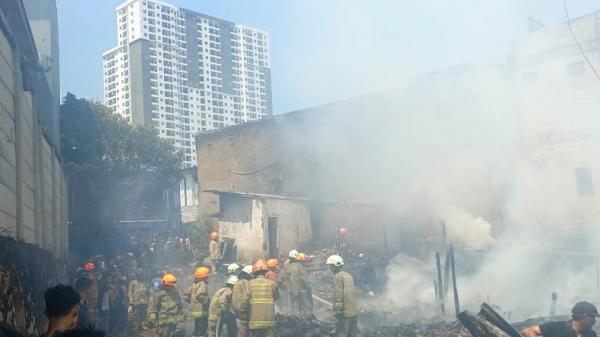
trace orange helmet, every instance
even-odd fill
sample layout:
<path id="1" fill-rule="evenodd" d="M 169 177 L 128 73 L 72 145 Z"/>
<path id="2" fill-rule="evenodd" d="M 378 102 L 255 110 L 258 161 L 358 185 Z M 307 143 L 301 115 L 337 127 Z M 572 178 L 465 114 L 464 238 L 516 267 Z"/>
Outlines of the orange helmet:
<path id="1" fill-rule="evenodd" d="M 95 264 L 91 262 L 89 262 L 84 265 L 85 272 L 86 271 L 91 271 L 95 270 Z"/>
<path id="2" fill-rule="evenodd" d="M 205 279 L 209 277 L 210 272 L 209 268 L 205 267 L 200 267 L 195 270 L 194 277 L 196 279 Z"/>
<path id="3" fill-rule="evenodd" d="M 267 259 L 266 265 L 267 263 L 267 267 L 272 268 L 276 268 L 278 266 L 278 262 L 277 259 L 269 259 L 268 261 Z"/>
<path id="4" fill-rule="evenodd" d="M 218 239 L 219 235 L 218 232 L 214 232 L 210 233 L 210 238 L 211 240 L 215 240 Z"/>
<path id="5" fill-rule="evenodd" d="M 165 285 L 171 285 L 173 286 L 177 284 L 177 280 L 175 276 L 172 274 L 167 273 L 167 274 L 164 275 L 162 279 L 162 284 Z"/>
<path id="6" fill-rule="evenodd" d="M 255 273 L 259 272 L 260 271 L 268 271 L 268 267 L 265 261 L 266 260 L 260 259 L 254 263 L 252 272 Z"/>
<path id="7" fill-rule="evenodd" d="M 302 261 L 308 261 L 309 259 L 309 258 L 308 254 L 304 253 L 299 253 L 297 259 L 297 260 Z"/>
<path id="8" fill-rule="evenodd" d="M 341 236 L 344 236 L 348 234 L 348 230 L 346 228 L 342 227 L 343 228 L 340 228 L 339 232 Z"/>

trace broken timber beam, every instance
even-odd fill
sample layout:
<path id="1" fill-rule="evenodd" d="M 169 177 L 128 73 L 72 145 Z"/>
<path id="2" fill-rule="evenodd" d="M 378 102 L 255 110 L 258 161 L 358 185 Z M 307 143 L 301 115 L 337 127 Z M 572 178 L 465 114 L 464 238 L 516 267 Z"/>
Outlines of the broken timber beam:
<path id="1" fill-rule="evenodd" d="M 473 337 L 511 337 L 510 335 L 484 318 L 477 315 L 474 315 L 468 311 L 464 311 L 458 314 L 458 318 L 464 327 L 470 332 Z"/>
<path id="2" fill-rule="evenodd" d="M 519 332 L 518 332 L 505 320 L 490 306 L 485 302 L 481 304 L 481 309 L 479 315 L 499 328 L 505 332 L 511 337 L 522 337 Z"/>

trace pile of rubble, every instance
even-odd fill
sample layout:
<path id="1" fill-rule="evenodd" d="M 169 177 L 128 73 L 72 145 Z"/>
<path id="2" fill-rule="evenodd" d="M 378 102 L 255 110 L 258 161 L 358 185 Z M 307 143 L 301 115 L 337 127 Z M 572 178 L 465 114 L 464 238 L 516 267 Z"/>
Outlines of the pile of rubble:
<path id="1" fill-rule="evenodd" d="M 458 321 L 453 322 L 446 322 L 418 323 L 407 323 L 395 325 L 377 327 L 372 329 L 366 328 L 362 335 L 366 337 L 471 337 L 468 331 L 462 327 Z"/>
<path id="2" fill-rule="evenodd" d="M 378 325 L 374 322 L 360 320 L 361 335 L 365 337 L 471 337 L 469 333 L 458 321 L 450 322 L 441 321 L 429 322 L 418 322 Z M 321 321 L 312 321 L 299 318 L 294 316 L 282 315 L 277 315 L 277 323 L 276 337 L 327 337 L 335 335 L 335 328 L 334 324 Z"/>
<path id="3" fill-rule="evenodd" d="M 285 315 L 277 315 L 277 322 L 278 322 L 275 336 L 280 337 L 326 337 L 335 335 L 335 326 L 325 323 L 317 321 L 313 321 L 299 318 L 300 317 Z"/>
<path id="4" fill-rule="evenodd" d="M 535 325 L 548 321 L 548 317 L 532 319 L 524 322 L 509 324 L 489 306 L 484 303 L 479 313 L 473 315 L 467 311 L 461 313 L 458 320 L 448 321 L 441 317 L 412 321 L 410 317 L 414 317 L 409 314 L 400 316 L 390 313 L 374 311 L 363 312 L 359 320 L 359 326 L 362 337 L 521 337 L 517 331 L 528 326 Z M 293 316 L 277 315 L 278 322 L 276 334 L 277 337 L 331 337 L 335 335 L 335 327 L 333 323 L 315 320 L 311 321 Z M 398 322 L 398 317 L 406 317 L 408 322 Z M 558 320 L 566 318 L 555 316 L 549 320 Z"/>

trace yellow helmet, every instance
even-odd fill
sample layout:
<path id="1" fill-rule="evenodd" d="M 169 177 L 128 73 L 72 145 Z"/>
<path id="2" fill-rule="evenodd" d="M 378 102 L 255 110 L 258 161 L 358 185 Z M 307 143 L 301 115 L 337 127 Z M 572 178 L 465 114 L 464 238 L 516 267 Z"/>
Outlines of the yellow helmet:
<path id="1" fill-rule="evenodd" d="M 205 267 L 201 267 L 197 268 L 194 274 L 194 278 L 197 279 L 205 279 L 209 277 L 210 272 L 209 268 Z"/>
<path id="2" fill-rule="evenodd" d="M 165 274 L 162 279 L 162 284 L 165 285 L 171 285 L 173 286 L 177 284 L 177 278 L 172 274 Z"/>

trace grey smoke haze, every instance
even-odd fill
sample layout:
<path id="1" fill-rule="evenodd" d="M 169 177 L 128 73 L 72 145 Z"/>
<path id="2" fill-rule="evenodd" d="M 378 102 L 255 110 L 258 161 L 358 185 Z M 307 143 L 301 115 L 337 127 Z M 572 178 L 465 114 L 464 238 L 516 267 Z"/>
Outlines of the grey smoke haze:
<path id="1" fill-rule="evenodd" d="M 491 64 L 504 61 L 514 38 L 528 29 L 527 16 L 539 19 L 549 26 L 565 20 L 561 0 L 535 0 L 523 1 L 515 0 L 493 1 L 462 0 L 456 1 L 441 0 L 373 1 L 327 1 L 310 0 L 299 2 L 288 2 L 279 17 L 284 24 L 276 29 L 264 27 L 272 31 L 273 47 L 285 45 L 282 51 L 274 50 L 273 69 L 285 69 L 280 78 L 274 71 L 275 109 L 279 113 L 300 108 L 376 92 L 401 85 L 418 75 L 460 64 Z M 594 0 L 568 1 L 573 17 L 585 14 L 600 7 Z"/>
<path id="2" fill-rule="evenodd" d="M 336 35 L 335 44 L 308 46 L 304 62 L 315 60 L 315 69 L 326 80 L 310 81 L 310 76 L 290 71 L 299 84 L 299 95 L 319 95 L 343 97 L 381 92 L 367 107 L 373 114 L 356 117 L 362 125 L 359 134 L 347 135 L 352 122 L 335 119 L 323 122 L 320 140 L 329 139 L 329 145 L 342 138 L 348 141 L 324 149 L 314 143 L 315 152 L 330 167 L 338 167 L 339 175 L 327 184 L 337 185 L 339 191 L 364 199 L 381 201 L 404 219 L 397 225 L 423 239 L 422 250 L 408 250 L 395 257 L 387 270 L 388 281 L 385 299 L 393 308 L 418 307 L 429 313 L 435 312 L 432 283 L 435 278 L 433 256 L 441 240 L 440 221 L 446 221 L 449 239 L 458 249 L 459 289 L 464 309 L 476 309 L 483 300 L 497 305 L 514 320 L 548 313 L 551 291 L 559 292 L 559 313 L 566 313 L 577 299 L 597 300 L 594 256 L 598 254 L 598 236 L 593 226 L 600 219 L 597 197 L 581 197 L 576 190 L 575 168 L 584 167 L 598 173 L 598 108 L 600 100 L 589 92 L 600 90 L 600 81 L 595 82 L 588 67 L 583 85 L 557 78 L 550 68 L 547 80 L 542 72 L 535 93 L 517 84 L 520 76 L 509 66 L 522 55 L 511 55 L 511 47 L 519 41 L 514 34 L 502 42 L 506 49 L 489 48 L 495 41 L 485 41 L 476 47 L 450 43 L 445 65 L 437 72 L 423 74 L 427 60 L 416 60 L 403 34 L 423 34 L 423 38 L 433 38 L 423 31 L 397 31 L 397 41 L 382 40 L 378 32 L 389 28 L 384 21 L 361 17 L 361 5 L 340 7 L 334 23 L 346 19 L 347 25 L 332 27 L 318 14 L 308 20 L 328 34 Z M 489 6 L 489 15 L 476 18 L 451 18 L 467 22 L 475 32 L 465 36 L 465 44 L 484 40 L 489 31 L 512 30 L 505 24 L 511 20 L 527 20 L 512 16 L 519 4 L 509 2 L 469 2 L 469 6 Z M 398 14 L 400 21 L 407 16 L 402 3 L 382 7 L 382 11 Z M 588 138 L 565 145 L 564 137 L 573 137 L 585 131 Z M 310 6 L 299 7 L 296 15 L 304 17 L 313 12 Z M 434 1 L 442 11 L 456 2 Z M 582 60 L 575 54 L 573 60 L 560 60 L 560 70 L 568 63 Z M 563 25 L 560 37 L 573 44 Z M 328 58 L 327 67 L 320 68 L 319 57 Z M 585 35 L 591 27 L 577 27 L 577 31 Z M 383 54 L 398 55 L 391 63 Z M 353 151 L 360 154 L 352 161 L 347 160 Z M 444 33 L 439 31 L 440 44 L 445 44 Z M 353 82 L 352 90 L 345 90 L 348 82 Z M 560 20 L 546 24 L 558 25 Z"/>
<path id="3" fill-rule="evenodd" d="M 333 119 L 324 121 L 317 132 L 323 134 L 312 147 L 323 165 L 337 168 L 338 176 L 330 184 L 345 194 L 361 199 L 381 201 L 404 219 L 398 226 L 427 240 L 422 251 L 407 251 L 395 257 L 389 268 L 386 298 L 393 307 L 420 307 L 424 312 L 433 313 L 433 247 L 441 240 L 440 221 L 446 221 L 449 239 L 458 248 L 459 288 L 464 308 L 475 308 L 487 298 L 507 311 L 514 312 L 513 318 L 547 313 L 551 291 L 559 291 L 559 307 L 564 313 L 578 297 L 592 299 L 595 295 L 595 267 L 589 258 L 557 257 L 555 246 L 562 247 L 558 253 L 575 246 L 582 251 L 598 251 L 593 230 L 580 237 L 568 237 L 552 231 L 551 225 L 560 225 L 564 218 L 576 219 L 580 197 L 573 192 L 573 167 L 560 168 L 562 156 L 540 163 L 531 147 L 530 127 L 547 128 L 545 114 L 532 121 L 524 116 L 532 107 L 515 87 L 511 73 L 503 64 L 508 58 L 513 39 L 526 28 L 526 16 L 543 7 L 556 7 L 547 25 L 557 24 L 563 19 L 561 1 L 479 1 L 413 0 L 409 1 L 342 2 L 307 1 L 291 2 L 286 10 L 287 41 L 304 46 L 284 51 L 275 62 L 288 81 L 294 83 L 295 102 L 329 102 L 344 98 L 379 93 L 369 107 L 372 112 L 352 121 Z M 580 129 L 599 125 L 596 100 L 579 100 L 578 93 L 581 89 L 549 83 L 540 100 L 548 117 L 561 117 L 562 124 Z M 597 169 L 597 146 L 573 144 L 582 165 Z M 472 267 L 473 260 L 470 255 L 484 256 Z M 348 162 L 354 152 L 364 154 Z M 357 134 L 347 134 L 349 130 L 362 130 Z M 322 141 L 333 145 L 323 148 Z"/>

